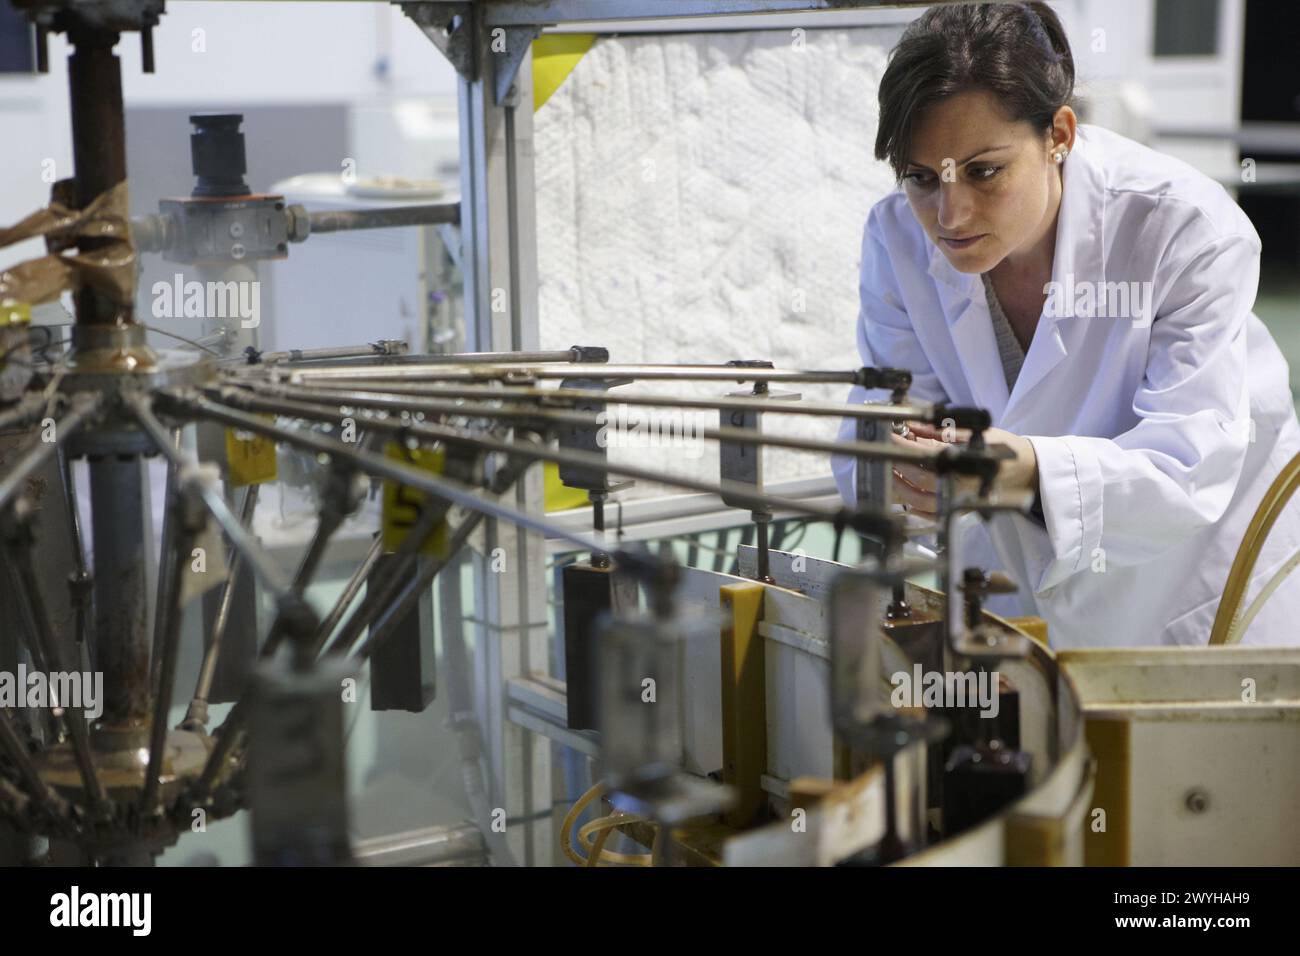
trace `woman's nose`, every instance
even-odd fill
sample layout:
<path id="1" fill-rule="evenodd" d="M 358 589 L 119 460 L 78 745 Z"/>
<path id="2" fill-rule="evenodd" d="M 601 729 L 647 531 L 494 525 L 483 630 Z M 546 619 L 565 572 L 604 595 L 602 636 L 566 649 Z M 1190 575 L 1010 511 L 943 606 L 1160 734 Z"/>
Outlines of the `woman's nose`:
<path id="1" fill-rule="evenodd" d="M 937 220 L 939 228 L 945 232 L 957 230 L 970 219 L 972 206 L 968 192 L 960 182 L 941 182 L 938 189 L 938 207 Z"/>

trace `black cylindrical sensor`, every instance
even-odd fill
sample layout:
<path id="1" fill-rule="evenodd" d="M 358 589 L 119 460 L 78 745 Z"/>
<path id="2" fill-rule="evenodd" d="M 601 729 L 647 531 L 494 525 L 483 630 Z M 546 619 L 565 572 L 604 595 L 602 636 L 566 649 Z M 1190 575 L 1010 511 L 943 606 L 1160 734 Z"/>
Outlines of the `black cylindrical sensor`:
<path id="1" fill-rule="evenodd" d="M 192 166 L 197 182 L 192 192 L 193 197 L 246 196 L 250 191 L 243 178 L 247 169 L 244 136 L 240 128 L 243 118 L 242 114 L 198 114 L 189 116 L 194 128 L 191 138 Z"/>

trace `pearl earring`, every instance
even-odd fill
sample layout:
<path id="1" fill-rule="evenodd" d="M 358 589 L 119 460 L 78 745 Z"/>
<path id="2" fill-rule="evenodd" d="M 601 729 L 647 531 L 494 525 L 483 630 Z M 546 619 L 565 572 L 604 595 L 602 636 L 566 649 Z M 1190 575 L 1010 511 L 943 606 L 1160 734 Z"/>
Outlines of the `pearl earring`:
<path id="1" fill-rule="evenodd" d="M 1065 158 L 1068 153 L 1068 150 L 1062 150 L 1053 154 L 1054 161 L 1059 164 L 1063 162 Z"/>

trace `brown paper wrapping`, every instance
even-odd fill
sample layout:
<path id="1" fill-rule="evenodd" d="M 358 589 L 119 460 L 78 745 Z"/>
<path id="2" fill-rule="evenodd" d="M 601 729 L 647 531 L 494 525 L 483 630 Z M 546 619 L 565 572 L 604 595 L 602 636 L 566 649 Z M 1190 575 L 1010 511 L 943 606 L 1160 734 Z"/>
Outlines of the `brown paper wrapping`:
<path id="1" fill-rule="evenodd" d="M 47 255 L 25 261 L 0 272 L 0 300 L 9 299 L 35 304 L 55 299 L 63 292 L 89 287 L 117 304 L 129 306 L 133 303 L 136 278 L 136 257 L 130 234 L 127 185 L 123 181 L 98 196 L 83 209 L 72 208 L 74 181 L 69 179 L 54 183 L 49 205 L 33 213 L 11 227 L 0 229 L 0 248 L 38 236 L 44 236 L 48 251 Z M 83 239 L 107 240 L 104 245 L 87 251 L 74 251 Z"/>

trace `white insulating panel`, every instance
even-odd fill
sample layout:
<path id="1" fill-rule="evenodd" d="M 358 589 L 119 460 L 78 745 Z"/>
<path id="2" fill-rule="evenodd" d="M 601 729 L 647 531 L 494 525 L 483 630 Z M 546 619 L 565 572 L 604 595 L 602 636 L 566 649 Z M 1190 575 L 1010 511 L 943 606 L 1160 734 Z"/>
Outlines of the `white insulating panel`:
<path id="1" fill-rule="evenodd" d="M 715 363 L 736 359 L 768 359 L 779 367 L 852 369 L 859 365 L 855 342 L 862 229 L 871 206 L 896 186 L 888 165 L 873 158 L 879 80 L 900 27 L 601 37 L 537 114 L 535 129 L 541 347 L 550 349 L 578 344 L 607 346 L 615 363 Z M 663 447 L 611 447 L 613 461 L 629 460 L 711 480 L 717 477 L 717 457 L 698 444 L 668 452 Z M 767 482 L 830 474 L 825 456 L 769 449 L 765 462 Z M 771 432 L 833 438 L 838 421 L 768 416 L 763 427 Z M 730 382 L 685 388 L 678 384 L 634 387 L 639 391 L 720 396 L 741 387 Z M 810 399 L 843 401 L 847 386 L 790 387 Z M 638 486 L 632 495 L 658 491 Z"/>

